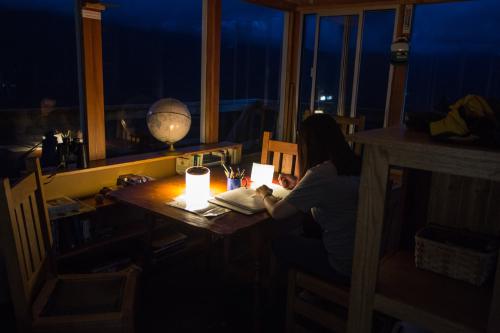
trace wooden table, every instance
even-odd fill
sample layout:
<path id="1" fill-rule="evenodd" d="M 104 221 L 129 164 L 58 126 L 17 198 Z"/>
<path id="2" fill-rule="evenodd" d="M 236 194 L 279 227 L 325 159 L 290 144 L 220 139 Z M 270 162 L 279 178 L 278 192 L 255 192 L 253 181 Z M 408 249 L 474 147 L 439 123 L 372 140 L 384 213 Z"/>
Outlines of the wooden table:
<path id="1" fill-rule="evenodd" d="M 261 251 L 263 247 L 263 228 L 271 218 L 266 211 L 250 215 L 246 215 L 232 211 L 214 218 L 209 218 L 167 205 L 166 202 L 170 201 L 182 194 L 185 189 L 185 176 L 177 175 L 166 179 L 154 181 L 143 184 L 123 188 L 113 192 L 110 196 L 118 202 L 142 209 L 152 216 L 159 216 L 178 225 L 208 232 L 212 240 L 222 239 L 224 247 L 224 264 L 227 269 L 229 258 L 231 236 L 241 232 L 248 232 L 250 237 L 250 246 L 254 263 L 254 315 L 257 317 L 255 321 L 255 330 L 259 330 L 259 319 L 261 270 Z M 211 193 L 215 195 L 226 191 L 226 178 L 221 167 L 213 167 L 210 172 Z"/>
<path id="2" fill-rule="evenodd" d="M 365 145 L 360 187 L 353 269 L 350 297 L 348 331 L 353 333 L 372 332 L 372 312 L 378 311 L 396 318 L 414 323 L 435 332 L 500 332 L 500 260 L 497 265 L 496 277 L 492 286 L 477 287 L 430 272 L 414 268 L 414 254 L 402 249 L 380 261 L 380 253 L 384 223 L 387 180 L 390 166 L 397 166 L 490 180 L 500 183 L 500 152 L 483 148 L 440 143 L 430 139 L 429 135 L 400 128 L 388 128 L 357 133 L 354 140 Z"/>
<path id="3" fill-rule="evenodd" d="M 110 197 L 122 203 L 136 207 L 174 222 L 205 230 L 210 232 L 215 236 L 223 237 L 232 235 L 244 229 L 250 228 L 269 220 L 271 216 L 266 212 L 262 212 L 251 215 L 246 215 L 232 211 L 214 218 L 209 218 L 167 205 L 166 203 L 183 194 L 185 187 L 185 176 L 177 175 L 172 177 L 143 184 L 123 188 L 111 193 Z M 212 168 L 210 177 L 212 194 L 215 195 L 226 191 L 226 178 L 221 167 Z"/>

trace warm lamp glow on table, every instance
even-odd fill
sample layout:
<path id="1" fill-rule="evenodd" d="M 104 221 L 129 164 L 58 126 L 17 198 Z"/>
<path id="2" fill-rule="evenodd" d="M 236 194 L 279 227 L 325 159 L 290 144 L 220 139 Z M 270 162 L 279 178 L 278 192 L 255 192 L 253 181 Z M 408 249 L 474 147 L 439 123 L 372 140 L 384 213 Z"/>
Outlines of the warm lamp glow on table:
<path id="1" fill-rule="evenodd" d="M 208 205 L 208 200 L 210 196 L 210 171 L 207 167 L 194 166 L 196 167 L 191 167 L 186 170 L 186 176 L 185 180 L 186 184 L 186 192 L 185 197 L 186 205 L 186 209 L 191 211 L 206 208 Z"/>

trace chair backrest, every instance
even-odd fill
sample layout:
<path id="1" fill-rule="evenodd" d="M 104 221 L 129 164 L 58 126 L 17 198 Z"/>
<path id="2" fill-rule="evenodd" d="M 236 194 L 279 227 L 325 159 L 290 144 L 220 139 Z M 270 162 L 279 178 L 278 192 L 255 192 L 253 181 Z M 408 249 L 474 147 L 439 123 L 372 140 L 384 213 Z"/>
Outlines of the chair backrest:
<path id="1" fill-rule="evenodd" d="M 261 164 L 273 164 L 275 172 L 287 174 L 292 174 L 298 177 L 299 175 L 299 170 L 298 151 L 297 144 L 283 141 L 271 140 L 271 132 L 265 131 L 263 133 L 263 139 L 261 157 Z"/>
<path id="2" fill-rule="evenodd" d="M 8 179 L 4 179 L 1 183 L 0 202 L 0 245 L 5 259 L 12 300 L 17 321 L 23 325 L 28 325 L 32 322 L 31 306 L 48 273 L 53 268 L 50 256 L 51 235 L 50 224 L 44 198 L 41 172 L 38 158 L 28 162 L 29 174 L 12 187 Z"/>
<path id="3" fill-rule="evenodd" d="M 362 147 L 361 144 L 355 144 L 352 139 L 353 134 L 359 131 L 363 131 L 365 127 L 365 116 L 352 117 L 342 116 L 334 116 L 334 118 L 341 129 L 346 139 L 351 145 L 356 155 L 361 155 L 361 151 Z"/>

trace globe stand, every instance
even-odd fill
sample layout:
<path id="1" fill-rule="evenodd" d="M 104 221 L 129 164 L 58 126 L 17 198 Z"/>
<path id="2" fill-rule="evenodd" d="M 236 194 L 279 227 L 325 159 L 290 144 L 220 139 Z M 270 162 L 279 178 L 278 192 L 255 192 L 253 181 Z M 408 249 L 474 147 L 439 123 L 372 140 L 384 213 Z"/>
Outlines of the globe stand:
<path id="1" fill-rule="evenodd" d="M 181 155 L 182 153 L 175 150 L 174 145 L 174 143 L 165 142 L 169 145 L 169 147 L 167 153 L 167 155 Z"/>

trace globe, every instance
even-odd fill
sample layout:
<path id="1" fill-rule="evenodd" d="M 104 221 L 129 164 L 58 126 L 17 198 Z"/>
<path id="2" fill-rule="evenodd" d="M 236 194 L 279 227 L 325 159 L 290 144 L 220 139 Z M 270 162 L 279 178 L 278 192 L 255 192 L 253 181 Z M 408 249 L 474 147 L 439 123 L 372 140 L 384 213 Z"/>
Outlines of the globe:
<path id="1" fill-rule="evenodd" d="M 166 143 L 170 146 L 169 150 L 174 152 L 173 144 L 184 138 L 187 134 L 191 125 L 191 115 L 186 105 L 180 101 L 172 98 L 166 98 L 157 101 L 148 109 L 146 120 L 150 133 L 158 140 Z"/>

